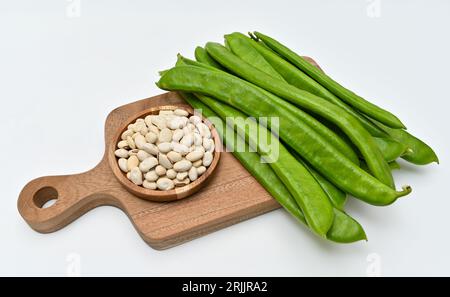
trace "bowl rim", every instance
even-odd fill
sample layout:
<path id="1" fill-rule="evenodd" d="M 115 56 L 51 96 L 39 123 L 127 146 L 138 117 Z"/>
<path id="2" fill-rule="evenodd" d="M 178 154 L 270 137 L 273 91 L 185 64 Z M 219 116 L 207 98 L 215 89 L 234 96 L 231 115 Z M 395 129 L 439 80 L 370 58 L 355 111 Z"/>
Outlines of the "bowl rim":
<path id="1" fill-rule="evenodd" d="M 173 201 L 185 198 L 193 194 L 202 188 L 208 179 L 214 172 L 219 162 L 222 148 L 222 143 L 219 135 L 213 124 L 202 115 L 196 112 L 190 105 L 184 104 L 178 104 L 176 105 L 162 105 L 148 108 L 134 114 L 126 119 L 118 130 L 108 148 L 108 154 L 109 164 L 114 175 L 121 185 L 125 187 L 128 191 L 137 196 L 144 199 L 158 202 Z M 122 133 L 127 130 L 129 125 L 133 123 L 140 118 L 144 118 L 149 115 L 154 114 L 162 110 L 174 110 L 176 109 L 182 109 L 187 111 L 191 117 L 193 115 L 201 116 L 202 122 L 208 126 L 211 131 L 211 135 L 215 142 L 215 146 L 212 163 L 202 175 L 196 180 L 187 185 L 170 190 L 164 191 L 147 189 L 132 182 L 126 177 L 126 173 L 120 169 L 117 160 L 120 159 L 115 156 L 118 142 L 121 140 Z"/>

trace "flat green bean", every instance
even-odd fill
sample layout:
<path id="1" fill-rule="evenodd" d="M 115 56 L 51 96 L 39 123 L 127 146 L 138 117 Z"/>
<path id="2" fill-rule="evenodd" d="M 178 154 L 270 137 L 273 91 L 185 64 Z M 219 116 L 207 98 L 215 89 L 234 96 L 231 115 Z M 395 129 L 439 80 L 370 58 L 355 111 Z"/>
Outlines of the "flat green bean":
<path id="1" fill-rule="evenodd" d="M 386 126 L 378 122 L 376 123 L 385 130 L 391 137 L 399 142 L 404 144 L 408 149 L 406 153 L 401 157 L 407 161 L 417 165 L 426 165 L 434 162 L 439 163 L 438 157 L 431 147 L 421 140 L 404 130 L 398 129 L 393 129 Z"/>
<path id="2" fill-rule="evenodd" d="M 237 134 L 249 140 L 249 145 L 254 144 L 259 154 L 263 156 L 270 161 L 268 164 L 282 181 L 296 201 L 305 216 L 308 226 L 320 236 L 325 236 L 331 227 L 334 219 L 334 215 L 333 208 L 328 198 L 323 190 L 316 180 L 306 168 L 294 158 L 279 140 L 269 131 L 262 125 L 251 119 L 244 121 L 248 116 L 230 106 L 221 103 L 206 96 L 200 94 L 196 96 L 210 108 L 230 126 L 236 130 Z M 261 141 L 261 135 L 268 136 L 270 141 Z M 275 153 L 274 149 L 279 149 Z"/>
<path id="3" fill-rule="evenodd" d="M 195 59 L 199 62 L 209 65 L 222 70 L 223 69 L 206 51 L 203 47 L 197 46 L 194 53 L 195 55 Z"/>
<path id="4" fill-rule="evenodd" d="M 283 77 L 273 68 L 271 64 L 267 62 L 265 58 L 261 56 L 256 49 L 251 46 L 247 39 L 241 38 L 240 33 L 233 33 L 224 36 L 226 42 L 230 48 L 232 52 L 243 60 L 264 72 L 273 77 L 280 80 L 285 81 Z"/>
<path id="5" fill-rule="evenodd" d="M 347 103 L 363 113 L 393 128 L 405 128 L 402 122 L 393 114 L 375 105 L 342 86 L 335 81 L 330 77 L 299 55 L 294 52 L 274 39 L 259 32 L 254 32 L 254 34 L 268 46 L 284 58 L 289 61 L 307 74 L 337 96 Z"/>
<path id="6" fill-rule="evenodd" d="M 390 164 L 389 165 L 392 171 L 393 170 L 399 169 L 401 168 L 399 163 L 396 161 L 392 161 L 388 163 Z"/>
<path id="7" fill-rule="evenodd" d="M 344 132 L 360 151 L 367 163 L 371 173 L 382 182 L 395 189 L 393 178 L 389 167 L 372 137 L 362 126 L 358 120 L 341 108 L 320 97 L 299 89 L 287 83 L 273 79 L 272 77 L 252 66 L 228 51 L 221 44 L 209 42 L 206 45 L 207 52 L 218 62 L 223 66 L 254 84 L 287 100 L 303 108 L 328 120 L 337 126 Z"/>
<path id="8" fill-rule="evenodd" d="M 224 133 L 224 123 L 212 110 L 191 94 L 185 93 L 181 93 L 182 97 L 195 109 L 201 110 L 202 114 L 215 124 L 216 130 L 221 137 L 223 142 L 240 162 L 255 178 L 280 204 L 286 210 L 301 223 L 307 225 L 304 215 L 294 199 L 285 186 L 267 163 L 262 163 L 258 153 L 249 151 L 248 144 L 244 151 L 238 151 L 233 145 L 235 142 L 235 134 Z M 339 243 L 349 243 L 367 239 L 366 235 L 361 225 L 347 214 L 335 209 L 333 225 L 327 234 L 327 239 Z"/>
<path id="9" fill-rule="evenodd" d="M 310 171 L 310 173 L 314 176 L 317 181 L 329 198 L 332 203 L 334 207 L 342 211 L 344 210 L 344 207 L 347 200 L 347 194 L 339 189 L 325 178 L 318 172 L 299 157 L 297 153 L 293 155 Z"/>
<path id="10" fill-rule="evenodd" d="M 280 123 L 269 123 L 273 126 L 277 124 L 280 138 L 287 143 L 303 158 L 330 181 L 341 189 L 355 197 L 374 205 L 387 205 L 392 203 L 398 198 L 409 194 L 411 190 L 410 186 L 405 186 L 402 191 L 397 191 L 385 185 L 350 161 L 347 157 L 331 146 L 311 128 L 298 120 L 295 116 L 281 108 L 274 107 L 272 97 L 267 96 L 267 92 L 238 78 L 219 71 L 214 71 L 194 66 L 177 66 L 164 74 L 157 83 L 160 88 L 166 90 L 192 92 L 197 92 L 211 96 L 240 110 L 245 113 L 254 117 L 277 117 Z"/>
<path id="11" fill-rule="evenodd" d="M 266 47 L 261 44 L 261 42 L 254 41 L 242 34 L 241 38 L 247 38 L 250 43 L 283 77 L 289 84 L 323 98 L 339 106 L 358 119 L 363 126 L 372 136 L 383 137 L 388 137 L 387 133 L 385 132 L 356 111 L 350 106 L 345 103 L 340 99 L 302 71 Z"/>
<path id="12" fill-rule="evenodd" d="M 301 121 L 308 125 L 312 128 L 332 145 L 336 147 L 340 152 L 346 156 L 353 162 L 356 164 L 359 164 L 359 160 L 357 155 L 353 149 L 351 145 L 348 144 L 338 135 L 330 129 L 302 110 L 264 90 L 262 91 L 266 93 L 266 96 L 271 97 L 273 101 L 274 107 L 279 106 L 291 112 Z M 180 55 L 179 54 L 178 60 L 176 65 L 186 65 L 197 66 L 205 68 L 210 70 L 214 70 L 218 71 L 220 70 L 209 65 L 188 59 Z"/>
<path id="13" fill-rule="evenodd" d="M 374 139 L 377 145 L 380 149 L 382 153 L 383 156 L 387 162 L 391 162 L 404 155 L 408 150 L 407 146 L 402 143 L 390 138 L 382 138 L 374 137 Z"/>

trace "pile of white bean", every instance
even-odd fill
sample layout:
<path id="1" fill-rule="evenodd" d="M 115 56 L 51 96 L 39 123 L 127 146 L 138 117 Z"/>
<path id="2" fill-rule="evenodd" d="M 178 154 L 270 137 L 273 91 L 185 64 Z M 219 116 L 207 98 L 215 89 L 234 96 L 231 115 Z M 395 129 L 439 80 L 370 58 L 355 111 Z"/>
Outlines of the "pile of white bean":
<path id="1" fill-rule="evenodd" d="M 127 178 L 135 184 L 148 189 L 170 190 L 176 187 L 184 186 L 194 181 L 205 172 L 212 162 L 215 146 L 209 127 L 203 123 L 201 118 L 195 115 L 188 117 L 189 113 L 181 108 L 173 110 L 161 110 L 158 115 L 150 115 L 143 119 L 138 119 L 133 123 L 129 125 L 127 130 L 121 135 L 121 139 L 118 143 L 115 155 L 118 159 L 119 168 L 127 174 Z"/>

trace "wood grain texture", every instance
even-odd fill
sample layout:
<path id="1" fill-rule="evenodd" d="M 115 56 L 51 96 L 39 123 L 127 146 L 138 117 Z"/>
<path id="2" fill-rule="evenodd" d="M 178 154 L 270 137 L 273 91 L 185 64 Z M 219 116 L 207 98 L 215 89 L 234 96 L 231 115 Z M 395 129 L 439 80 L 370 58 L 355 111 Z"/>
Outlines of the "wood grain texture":
<path id="1" fill-rule="evenodd" d="M 188 198 L 172 202 L 154 202 L 141 199 L 133 195 L 120 184 L 114 175 L 108 162 L 109 148 L 117 132 L 132 116 L 141 112 L 145 109 L 161 105 L 172 105 L 187 104 L 176 93 L 170 92 L 158 96 L 142 100 L 117 108 L 110 113 L 105 123 L 105 155 L 99 164 L 90 171 L 75 175 L 42 177 L 34 180 L 27 184 L 19 195 L 18 204 L 19 212 L 32 229 L 42 233 L 53 232 L 62 228 L 88 211 L 98 206 L 109 205 L 122 209 L 128 216 L 142 238 L 154 249 L 165 249 L 280 207 L 278 203 L 270 196 L 230 153 L 223 152 L 215 173 L 201 190 Z M 57 198 L 56 203 L 48 208 L 42 208 L 46 201 Z"/>

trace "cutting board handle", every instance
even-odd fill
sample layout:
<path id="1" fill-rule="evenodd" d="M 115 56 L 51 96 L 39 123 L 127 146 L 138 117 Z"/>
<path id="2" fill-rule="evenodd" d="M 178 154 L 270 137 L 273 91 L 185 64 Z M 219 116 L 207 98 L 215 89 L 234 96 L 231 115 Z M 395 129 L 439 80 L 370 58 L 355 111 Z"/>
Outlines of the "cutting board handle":
<path id="1" fill-rule="evenodd" d="M 18 203 L 18 208 L 20 213 L 27 223 L 35 230 L 42 233 L 46 233 L 53 232 L 62 228 L 88 211 L 100 205 L 111 205 L 120 207 L 119 203 L 109 192 L 107 177 L 101 178 L 105 175 L 103 162 L 88 172 L 74 175 L 52 176 L 41 177 L 31 181 L 24 187 L 19 196 Z M 50 205 L 46 203 L 54 199 L 54 204 Z"/>

